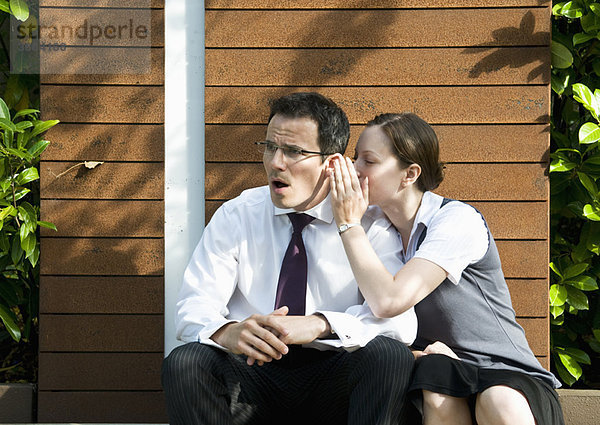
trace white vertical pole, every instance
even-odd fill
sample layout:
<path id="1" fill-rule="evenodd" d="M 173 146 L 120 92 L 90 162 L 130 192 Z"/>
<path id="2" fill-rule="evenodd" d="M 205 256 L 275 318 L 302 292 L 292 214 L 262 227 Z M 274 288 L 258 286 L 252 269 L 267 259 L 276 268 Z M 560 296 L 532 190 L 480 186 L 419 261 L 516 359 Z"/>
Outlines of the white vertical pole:
<path id="1" fill-rule="evenodd" d="M 174 309 L 184 270 L 204 227 L 204 0 L 167 0 L 165 4 L 165 228 L 165 356 L 179 344 L 175 338 Z"/>

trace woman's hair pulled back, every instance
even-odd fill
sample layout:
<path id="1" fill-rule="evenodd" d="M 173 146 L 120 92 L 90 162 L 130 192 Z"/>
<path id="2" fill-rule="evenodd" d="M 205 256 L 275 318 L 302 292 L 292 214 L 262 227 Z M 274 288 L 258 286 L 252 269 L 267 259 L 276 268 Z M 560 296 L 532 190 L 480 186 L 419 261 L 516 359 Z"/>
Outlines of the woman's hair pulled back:
<path id="1" fill-rule="evenodd" d="M 403 165 L 418 164 L 422 171 L 417 181 L 417 187 L 423 192 L 436 189 L 444 178 L 444 166 L 439 160 L 439 143 L 435 132 L 428 123 L 413 113 L 403 112 L 405 113 L 390 113 L 380 114 L 367 123 L 367 127 L 376 125 L 381 127 L 393 144 L 392 149 L 395 155 Z"/>

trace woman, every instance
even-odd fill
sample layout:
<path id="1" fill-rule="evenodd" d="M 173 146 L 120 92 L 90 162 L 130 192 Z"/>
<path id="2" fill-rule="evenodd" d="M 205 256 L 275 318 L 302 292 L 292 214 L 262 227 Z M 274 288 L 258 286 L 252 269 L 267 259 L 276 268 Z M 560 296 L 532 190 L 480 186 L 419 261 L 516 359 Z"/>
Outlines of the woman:
<path id="1" fill-rule="evenodd" d="M 368 123 L 357 144 L 354 167 L 349 159 L 338 156 L 331 161 L 330 178 L 334 215 L 347 255 L 360 288 L 375 315 L 382 317 L 392 317 L 414 306 L 420 326 L 414 346 L 417 360 L 411 389 L 418 407 L 422 408 L 424 424 L 526 424 L 551 425 L 564 423 L 557 395 L 553 388 L 561 385 L 554 376 L 539 364 L 528 345 L 522 328 L 517 324 L 494 241 L 481 214 L 469 205 L 440 197 L 432 192 L 443 180 L 443 167 L 439 160 L 438 140 L 432 128 L 415 114 L 381 114 Z M 399 254 L 406 264 L 394 275 L 390 274 L 376 256 L 358 222 L 369 204 L 379 206 L 397 229 L 403 247 Z"/>

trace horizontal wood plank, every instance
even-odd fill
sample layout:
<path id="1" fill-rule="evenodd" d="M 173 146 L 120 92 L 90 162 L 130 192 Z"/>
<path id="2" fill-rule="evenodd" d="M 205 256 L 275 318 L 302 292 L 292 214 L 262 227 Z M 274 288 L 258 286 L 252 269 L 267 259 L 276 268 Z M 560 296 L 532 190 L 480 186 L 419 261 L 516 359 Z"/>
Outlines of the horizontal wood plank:
<path id="1" fill-rule="evenodd" d="M 163 315 L 58 315 L 40 314 L 40 352 L 144 352 L 163 353 L 164 319 Z"/>
<path id="2" fill-rule="evenodd" d="M 135 8 L 126 9 L 100 8 L 42 7 L 39 11 L 39 41 L 43 44 L 57 44 L 67 46 L 67 50 L 70 46 L 110 46 L 115 47 L 164 46 L 164 14 L 162 10 L 158 10 Z"/>
<path id="3" fill-rule="evenodd" d="M 206 66 L 205 77 L 207 86 L 333 86 L 412 85 L 425 86 L 449 85 L 546 84 L 550 79 L 549 52 L 547 47 L 529 48 L 489 48 L 411 49 L 337 49 L 333 50 L 311 49 L 208 49 L 205 55 Z"/>
<path id="4" fill-rule="evenodd" d="M 69 47 L 64 50 L 53 50 L 45 49 L 40 52 L 40 83 L 45 84 L 111 84 L 134 85 L 159 85 L 164 84 L 164 48 L 123 48 Z"/>
<path id="5" fill-rule="evenodd" d="M 445 178 L 436 193 L 455 199 L 474 201 L 490 200 L 520 201 L 524 200 L 535 201 L 545 201 L 548 196 L 548 179 L 544 174 L 546 168 L 539 164 L 447 164 L 445 172 Z M 266 175 L 262 164 L 206 163 L 206 176 L 205 183 L 207 200 L 218 200 L 231 199 L 246 189 L 266 184 Z"/>
<path id="6" fill-rule="evenodd" d="M 278 10 L 261 11 L 245 10 L 207 10 L 205 14 L 206 48 L 240 47 L 245 48 L 276 47 L 280 48 L 349 47 L 364 48 L 403 47 L 498 46 L 548 46 L 550 42 L 551 21 L 549 8 L 513 9 L 499 9 L 425 9 L 403 10 L 296 10 L 292 11 Z"/>
<path id="7" fill-rule="evenodd" d="M 38 4 L 42 7 L 100 7 L 134 8 L 160 8 L 164 7 L 164 0 L 130 0 L 125 4 L 120 0 L 38 0 Z"/>
<path id="8" fill-rule="evenodd" d="M 547 123 L 549 119 L 549 86 L 533 86 L 521 87 L 502 86 L 498 87 L 354 87 L 319 88 L 309 87 L 301 89 L 263 87 L 205 87 L 205 121 L 210 124 L 263 124 L 267 122 L 269 110 L 269 101 L 292 92 L 303 91 L 316 91 L 333 99 L 347 114 L 350 122 L 354 124 L 364 124 L 380 113 L 410 111 L 415 113 L 428 122 L 435 124 Z"/>
<path id="9" fill-rule="evenodd" d="M 43 119 L 57 119 L 63 122 L 77 123 L 81 122 L 94 123 L 141 123 L 145 124 L 162 123 L 164 119 L 164 88 L 153 86 L 120 86 L 116 87 L 104 86 L 83 86 L 43 85 L 40 94 L 40 101 Z"/>
<path id="10" fill-rule="evenodd" d="M 161 391 L 160 372 L 163 357 L 163 353 L 41 353 L 39 357 L 39 364 L 40 370 L 38 387 L 40 391 L 51 390 L 93 390 L 97 391 L 116 390 L 150 390 Z"/>
<path id="11" fill-rule="evenodd" d="M 545 173 L 547 167 L 543 164 L 447 164 L 445 171 L 445 177 L 436 193 L 455 199 L 476 200 L 539 201 L 547 200 L 549 195 L 549 182 Z"/>
<path id="12" fill-rule="evenodd" d="M 494 237 L 498 239 L 540 239 L 544 240 L 548 238 L 548 228 L 549 224 L 548 213 L 548 202 L 468 202 L 482 213 Z"/>
<path id="13" fill-rule="evenodd" d="M 371 0 L 367 2 L 363 0 L 312 0 L 299 2 L 294 0 L 205 0 L 205 9 L 319 9 L 342 8 L 354 9 L 401 8 L 446 8 L 477 7 L 532 7 L 550 5 L 550 0 Z M 44 2 L 58 2 L 62 0 L 40 0 Z"/>
<path id="14" fill-rule="evenodd" d="M 160 391 L 118 392 L 104 392 L 100 391 L 82 392 L 65 392 L 39 391 L 38 396 L 38 422 L 43 423 L 72 423 L 76 422 L 85 423 L 160 423 L 164 424 L 168 423 L 164 394 Z"/>
<path id="15" fill-rule="evenodd" d="M 46 161 L 164 161 L 164 126 L 160 124 L 147 125 L 125 124 L 116 125 L 106 124 L 71 124 L 61 123 L 46 132 L 45 138 L 51 142 L 41 158 Z"/>
<path id="16" fill-rule="evenodd" d="M 66 314 L 91 314 L 95 313 L 116 314 L 162 314 L 164 310 L 164 277 L 136 276 L 121 277 L 91 276 L 40 276 L 40 313 L 45 314 L 59 313 Z"/>
<path id="17" fill-rule="evenodd" d="M 117 275 L 135 276 L 160 275 L 164 274 L 164 239 L 122 239 L 104 238 L 100 239 L 78 238 L 41 238 L 41 252 L 40 269 L 42 275 L 102 275 L 106 276 Z"/>
<path id="18" fill-rule="evenodd" d="M 546 240 L 538 241 L 520 241 L 500 240 L 496 242 L 502 264 L 502 268 L 506 278 L 548 279 L 548 268 L 549 258 L 548 243 Z"/>
<path id="19" fill-rule="evenodd" d="M 468 202 L 477 208 L 484 216 L 493 235 L 496 239 L 547 239 L 548 235 L 548 206 L 546 202 Z M 209 201 L 205 201 L 205 223 L 209 222 L 211 217 L 217 209 L 224 201 Z"/>
<path id="20" fill-rule="evenodd" d="M 549 306 L 548 289 L 549 285 L 547 279 L 529 279 L 525 280 L 507 279 L 507 284 L 510 291 L 513 307 L 518 317 L 541 317 L 545 318 L 548 316 Z"/>
<path id="21" fill-rule="evenodd" d="M 70 198 L 93 199 L 162 199 L 164 195 L 164 165 L 160 163 L 120 163 L 106 162 L 90 169 L 81 164 L 69 162 L 49 162 L 43 161 L 40 165 L 40 182 L 42 197 L 59 199 Z"/>
<path id="22" fill-rule="evenodd" d="M 432 125 L 440 142 L 440 154 L 442 162 L 548 162 L 549 134 L 548 124 L 529 124 L 527 125 Z M 262 162 L 262 155 L 256 148 L 253 142 L 265 139 L 266 125 L 248 125 L 206 124 L 205 129 L 205 157 L 207 162 Z M 365 126 L 352 124 L 350 139 L 346 153 L 351 158 L 354 154 L 357 140 Z"/>
<path id="23" fill-rule="evenodd" d="M 162 201 L 119 201 L 42 199 L 41 204 L 41 214 L 42 220 L 54 223 L 57 227 L 57 231 L 41 228 L 41 235 L 55 237 L 162 237 L 164 233 L 164 205 Z"/>
<path id="24" fill-rule="evenodd" d="M 536 356 L 544 357 L 549 356 L 549 350 L 548 346 L 549 336 L 549 322 L 547 318 L 517 318 L 517 322 L 523 327 L 530 347 Z"/>

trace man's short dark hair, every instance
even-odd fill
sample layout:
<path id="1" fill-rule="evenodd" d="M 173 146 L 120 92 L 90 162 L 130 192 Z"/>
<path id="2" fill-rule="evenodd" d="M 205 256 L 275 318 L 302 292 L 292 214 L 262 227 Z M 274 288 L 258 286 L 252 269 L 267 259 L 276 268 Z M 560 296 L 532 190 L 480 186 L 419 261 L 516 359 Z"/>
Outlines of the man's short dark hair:
<path id="1" fill-rule="evenodd" d="M 320 151 L 327 154 L 344 153 L 348 143 L 350 132 L 349 122 L 345 113 L 337 104 L 330 99 L 316 92 L 298 92 L 281 97 L 271 102 L 271 109 L 268 121 L 269 123 L 273 116 L 277 114 L 290 118 L 309 118 L 316 122 L 318 126 L 319 139 L 318 140 Z"/>

